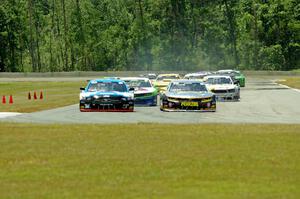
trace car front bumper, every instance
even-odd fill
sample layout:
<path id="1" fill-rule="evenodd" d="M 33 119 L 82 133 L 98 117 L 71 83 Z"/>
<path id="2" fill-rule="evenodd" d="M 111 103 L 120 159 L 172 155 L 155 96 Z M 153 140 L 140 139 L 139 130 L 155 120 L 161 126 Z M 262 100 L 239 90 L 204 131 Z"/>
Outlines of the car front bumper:
<path id="1" fill-rule="evenodd" d="M 207 102 L 195 101 L 191 102 L 194 103 L 192 106 L 187 105 L 183 105 L 183 103 L 190 103 L 190 101 L 181 101 L 179 100 L 175 102 L 176 101 L 171 101 L 164 99 L 160 101 L 162 102 L 161 103 L 160 110 L 164 111 L 181 112 L 215 112 L 216 110 L 216 102 L 217 101 L 213 100 Z"/>
<path id="2" fill-rule="evenodd" d="M 93 101 L 84 100 L 80 100 L 79 108 L 81 112 L 133 112 L 134 110 L 134 102 L 133 100 L 123 101 L 107 101 L 107 102 L 92 100 Z"/>
<path id="3" fill-rule="evenodd" d="M 238 81 L 240 87 L 245 87 L 245 78 L 243 77 L 236 77 L 236 78 Z"/>
<path id="4" fill-rule="evenodd" d="M 227 93 L 225 94 L 221 93 L 223 94 L 218 93 L 220 94 L 215 93 L 216 97 L 216 100 L 219 101 L 239 101 L 240 99 L 240 95 L 236 93 Z"/>
<path id="5" fill-rule="evenodd" d="M 135 105 L 141 105 L 152 106 L 156 106 L 157 104 L 157 95 L 153 95 L 155 96 L 143 97 L 135 97 L 134 102 Z"/>

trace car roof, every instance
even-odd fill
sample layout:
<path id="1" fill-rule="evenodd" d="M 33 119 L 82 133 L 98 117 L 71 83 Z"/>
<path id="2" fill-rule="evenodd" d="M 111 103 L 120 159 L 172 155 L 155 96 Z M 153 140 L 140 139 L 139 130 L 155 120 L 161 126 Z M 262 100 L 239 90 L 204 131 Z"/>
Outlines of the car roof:
<path id="1" fill-rule="evenodd" d="M 126 81 L 127 80 L 140 80 L 149 81 L 149 78 L 141 77 L 123 77 L 119 79 Z"/>
<path id="2" fill-rule="evenodd" d="M 189 80 L 181 79 L 179 80 L 175 80 L 170 83 L 176 82 L 174 83 L 195 83 L 206 84 L 204 82 L 197 80 Z"/>
<path id="3" fill-rule="evenodd" d="M 218 72 L 222 72 L 235 71 L 232 69 L 221 69 L 223 70 L 218 70 Z"/>
<path id="4" fill-rule="evenodd" d="M 157 76 L 179 76 L 181 75 L 177 74 L 173 73 L 175 74 L 160 74 Z"/>
<path id="5" fill-rule="evenodd" d="M 207 75 L 207 73 L 204 73 L 198 72 L 196 73 L 189 73 L 185 75 L 185 77 L 192 76 L 200 76 Z"/>
<path id="6" fill-rule="evenodd" d="M 120 82 L 124 82 L 125 81 L 118 79 L 114 79 L 107 78 L 103 79 L 94 79 L 89 81 L 92 82 L 102 82 L 106 83 L 107 81 L 107 83 L 112 82 L 116 82 L 116 83 Z"/>
<path id="7" fill-rule="evenodd" d="M 232 78 L 228 75 L 210 75 L 205 77 L 206 78 L 230 78 L 230 79 Z"/>
<path id="8" fill-rule="evenodd" d="M 226 73 L 233 72 L 239 72 L 241 71 L 231 69 L 227 69 L 225 70 L 219 70 L 216 72 L 221 73 L 225 73 L 228 72 Z"/>

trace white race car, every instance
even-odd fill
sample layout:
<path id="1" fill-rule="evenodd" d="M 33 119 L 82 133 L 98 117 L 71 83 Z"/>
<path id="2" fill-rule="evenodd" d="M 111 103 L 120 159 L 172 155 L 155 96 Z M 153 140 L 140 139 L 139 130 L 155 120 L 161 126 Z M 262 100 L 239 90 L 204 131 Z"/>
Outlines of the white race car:
<path id="1" fill-rule="evenodd" d="M 238 101 L 240 98 L 240 87 L 237 85 L 235 85 L 231 77 L 230 76 L 214 75 L 212 76 L 208 76 L 204 77 L 204 81 L 206 84 L 208 89 L 216 95 L 216 99 L 219 101 Z"/>

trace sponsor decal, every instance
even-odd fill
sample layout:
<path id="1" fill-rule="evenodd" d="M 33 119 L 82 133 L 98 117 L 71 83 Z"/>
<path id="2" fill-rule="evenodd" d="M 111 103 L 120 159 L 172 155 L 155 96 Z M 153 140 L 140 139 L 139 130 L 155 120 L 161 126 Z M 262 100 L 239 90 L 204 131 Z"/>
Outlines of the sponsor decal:
<path id="1" fill-rule="evenodd" d="M 181 106 L 192 107 L 197 107 L 198 106 L 198 102 L 181 102 Z"/>

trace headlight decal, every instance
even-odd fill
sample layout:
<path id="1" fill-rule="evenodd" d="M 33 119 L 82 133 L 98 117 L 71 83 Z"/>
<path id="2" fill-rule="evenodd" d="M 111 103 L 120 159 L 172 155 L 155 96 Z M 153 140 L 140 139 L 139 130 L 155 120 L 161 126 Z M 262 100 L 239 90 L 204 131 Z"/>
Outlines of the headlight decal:
<path id="1" fill-rule="evenodd" d="M 200 101 L 203 103 L 205 103 L 213 101 L 212 100 L 211 96 L 210 98 L 205 98 Z"/>

